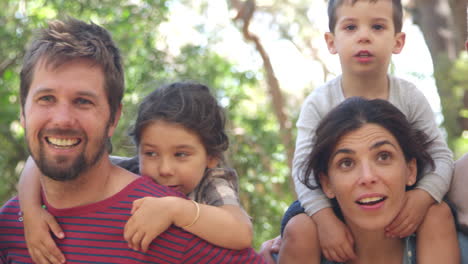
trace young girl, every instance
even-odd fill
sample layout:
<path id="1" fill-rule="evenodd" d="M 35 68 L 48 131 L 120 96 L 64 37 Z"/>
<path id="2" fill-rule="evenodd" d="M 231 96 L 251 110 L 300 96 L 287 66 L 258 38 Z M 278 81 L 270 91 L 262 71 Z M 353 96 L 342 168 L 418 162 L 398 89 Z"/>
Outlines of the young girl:
<path id="1" fill-rule="evenodd" d="M 155 90 L 144 99 L 139 108 L 136 122 L 131 133 L 138 150 L 138 156 L 132 158 L 112 157 L 113 162 L 137 174 L 150 176 L 160 184 L 168 186 L 186 194 L 191 200 L 174 197 L 145 197 L 134 202 L 130 218 L 125 226 L 124 235 L 131 249 L 146 251 L 151 241 L 172 224 L 184 229 L 218 246 L 234 249 L 242 249 L 250 246 L 252 239 L 252 226 L 249 218 L 240 205 L 238 197 L 238 185 L 236 171 L 219 167 L 223 161 L 223 152 L 228 148 L 228 138 L 224 132 L 225 121 L 223 111 L 206 86 L 192 83 L 174 83 Z M 49 228 L 59 239 L 65 236 L 56 221 L 40 206 L 39 171 L 30 158 L 22 174 L 19 185 L 19 194 L 25 222 L 25 234 L 31 256 L 36 263 L 64 263 L 64 257 L 49 234 Z"/>

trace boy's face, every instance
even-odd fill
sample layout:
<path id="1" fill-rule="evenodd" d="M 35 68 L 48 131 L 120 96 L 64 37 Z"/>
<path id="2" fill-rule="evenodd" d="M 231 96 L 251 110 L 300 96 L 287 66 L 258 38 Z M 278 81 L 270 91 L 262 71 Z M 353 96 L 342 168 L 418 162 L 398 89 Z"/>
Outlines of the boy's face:
<path id="1" fill-rule="evenodd" d="M 325 37 L 329 51 L 333 54 L 339 54 L 343 74 L 374 74 L 378 73 L 382 74 L 387 72 L 388 67 L 392 53 L 396 54 L 400 53 L 404 45 L 405 39 L 404 33 L 395 33 L 393 18 L 393 12 L 392 1 L 388 0 L 381 0 L 376 2 L 364 1 L 358 1 L 353 4 L 346 2 L 336 9 L 336 15 L 337 21 L 334 33 L 326 32 Z"/>

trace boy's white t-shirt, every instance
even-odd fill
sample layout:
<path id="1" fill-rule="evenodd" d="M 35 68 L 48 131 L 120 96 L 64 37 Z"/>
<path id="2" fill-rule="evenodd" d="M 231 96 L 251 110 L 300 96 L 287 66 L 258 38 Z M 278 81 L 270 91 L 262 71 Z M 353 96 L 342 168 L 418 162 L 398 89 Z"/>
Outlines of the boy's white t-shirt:
<path id="1" fill-rule="evenodd" d="M 439 203 L 448 191 L 451 182 L 453 169 L 453 160 L 452 153 L 448 147 L 436 123 L 431 107 L 422 92 L 417 89 L 415 85 L 409 82 L 390 75 L 388 75 L 389 81 L 389 96 L 388 101 L 394 105 L 405 114 L 410 123 L 420 130 L 424 131 L 432 142 L 428 150 L 435 163 L 435 170 L 427 173 L 419 181 L 416 187 L 425 190 Z M 336 106 L 345 100 L 341 85 L 341 75 L 336 78 L 315 89 L 306 99 L 302 106 L 299 118 L 297 122 L 297 135 L 292 174 L 298 199 L 305 210 L 306 214 L 310 216 L 322 209 L 331 206 L 330 202 L 320 189 L 312 190 L 306 187 L 301 181 L 303 177 L 302 172 L 302 165 L 312 149 L 316 128 L 324 116 Z M 310 177 L 312 185 L 316 185 L 314 177 Z"/>

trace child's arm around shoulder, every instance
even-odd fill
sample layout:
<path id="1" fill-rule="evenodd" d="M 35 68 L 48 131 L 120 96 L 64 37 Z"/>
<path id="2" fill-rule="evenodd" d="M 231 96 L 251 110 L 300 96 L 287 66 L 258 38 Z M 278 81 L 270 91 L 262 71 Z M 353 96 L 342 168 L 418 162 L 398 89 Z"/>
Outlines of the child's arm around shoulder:
<path id="1" fill-rule="evenodd" d="M 21 174 L 18 186 L 18 195 L 24 220 L 24 231 L 29 253 L 35 263 L 65 263 L 65 257 L 56 245 L 50 234 L 51 230 L 57 238 L 63 239 L 65 235 L 62 230 L 52 215 L 42 208 L 41 203 L 41 190 L 40 177 L 41 173 L 37 167 L 33 159 L 29 157 Z"/>
<path id="2" fill-rule="evenodd" d="M 234 249 L 243 249 L 251 246 L 253 237 L 253 231 L 252 224 L 249 217 L 241 207 L 238 196 L 238 177 L 235 171 L 231 169 L 217 168 L 208 170 L 204 178 L 190 197 L 199 202 L 200 211 L 199 218 L 192 226 L 183 228 L 216 245 L 227 248 Z M 182 219 L 190 219 L 190 215 L 186 215 Z"/>
<path id="3" fill-rule="evenodd" d="M 238 201 L 237 194 L 236 183 L 225 178 L 230 173 L 226 171 L 222 177 L 210 177 L 202 181 L 193 194 L 200 203 L 180 197 L 171 196 L 158 198 L 148 197 L 136 200 L 133 205 L 132 214 L 125 227 L 124 237 L 129 242 L 129 246 L 135 250 L 141 250 L 146 251 L 151 241 L 165 230 L 172 224 L 184 229 L 215 245 L 226 248 L 240 250 L 251 246 L 253 236 L 252 225 L 248 216 L 238 204 L 230 203 L 233 199 Z M 230 196 L 235 193 L 235 197 Z"/>
<path id="4" fill-rule="evenodd" d="M 452 179 L 454 166 L 453 155 L 446 142 L 436 122 L 434 113 L 428 101 L 422 92 L 416 88 L 414 84 L 400 80 L 400 84 L 404 90 L 405 95 L 400 98 L 400 106 L 396 105 L 407 117 L 410 123 L 428 135 L 430 143 L 428 151 L 434 161 L 435 167 L 432 172 L 429 168 L 419 182 L 416 187 L 425 191 L 437 202 L 440 203 L 449 190 L 450 184 Z"/>

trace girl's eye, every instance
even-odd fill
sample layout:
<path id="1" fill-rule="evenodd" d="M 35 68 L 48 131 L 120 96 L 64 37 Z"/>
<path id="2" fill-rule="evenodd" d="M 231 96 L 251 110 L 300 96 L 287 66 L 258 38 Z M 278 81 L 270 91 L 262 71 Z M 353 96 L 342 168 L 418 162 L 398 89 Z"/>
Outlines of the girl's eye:
<path id="1" fill-rule="evenodd" d="M 187 157 L 190 155 L 188 153 L 184 152 L 179 152 L 175 153 L 176 158 L 177 157 L 182 157 L 180 158 Z"/>
<path id="2" fill-rule="evenodd" d="M 378 155 L 378 160 L 381 161 L 387 161 L 391 159 L 391 153 L 390 153 L 386 151 L 382 151 L 384 152 L 380 152 Z"/>
<path id="3" fill-rule="evenodd" d="M 144 155 L 150 157 L 156 157 L 157 155 L 157 153 L 152 151 L 151 151 L 144 152 Z"/>
<path id="4" fill-rule="evenodd" d="M 352 167 L 354 164 L 353 160 L 348 158 L 347 158 L 340 160 L 338 164 L 339 167 L 343 169 L 347 169 Z"/>

